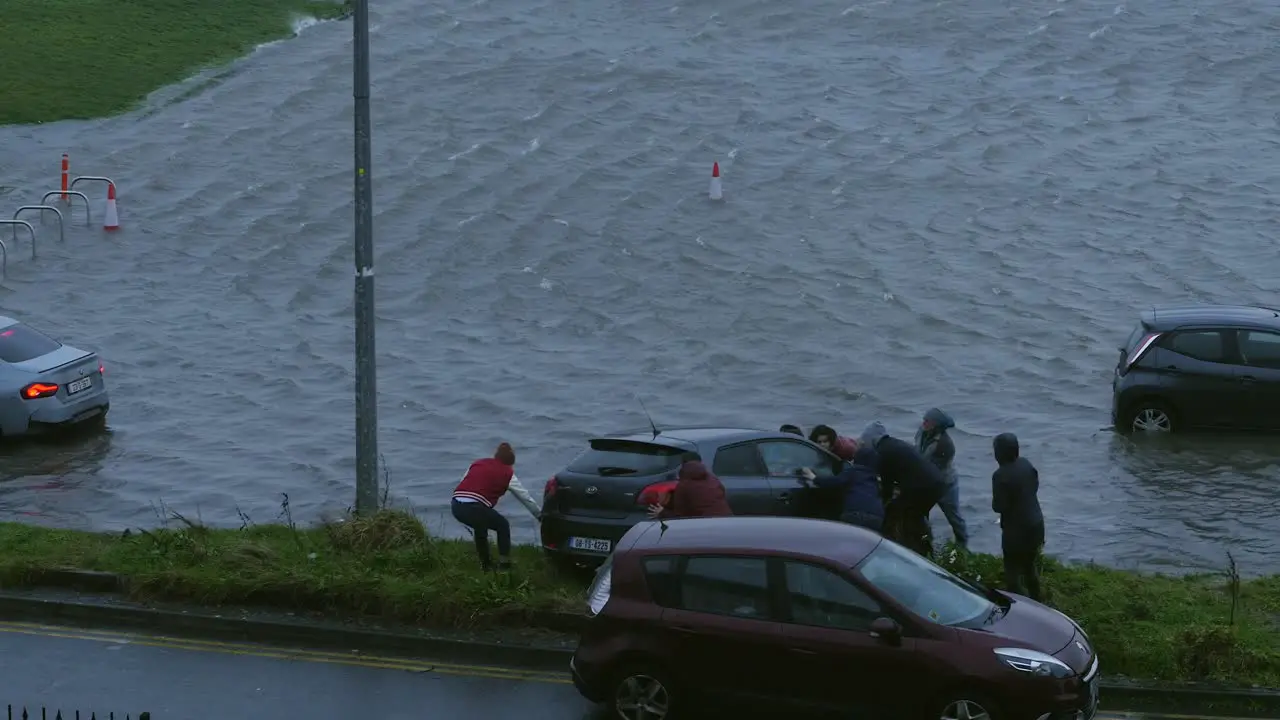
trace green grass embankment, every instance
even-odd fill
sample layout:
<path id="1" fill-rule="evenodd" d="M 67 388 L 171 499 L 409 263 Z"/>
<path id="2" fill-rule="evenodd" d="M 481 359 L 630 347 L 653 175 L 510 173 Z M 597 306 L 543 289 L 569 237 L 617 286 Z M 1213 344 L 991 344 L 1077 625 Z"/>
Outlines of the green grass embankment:
<path id="1" fill-rule="evenodd" d="M 249 605 L 350 616 L 362 615 L 447 628 L 473 628 L 512 623 L 544 611 L 583 612 L 584 578 L 562 576 L 545 564 L 537 547 L 517 547 L 512 573 L 480 573 L 471 542 L 432 538 L 415 517 L 401 512 L 385 511 L 369 518 L 351 519 L 305 529 L 279 525 L 249 526 L 239 529 L 212 529 L 174 517 L 167 529 L 101 534 L 0 523 L 0 586 L 27 587 L 41 570 L 72 568 L 112 572 L 128 578 L 128 593 L 136 599 L 166 600 L 208 605 Z M 1104 659 L 1107 675 L 1166 681 L 1218 681 L 1235 685 L 1280 686 L 1280 579 L 1272 577 L 1235 583 L 1228 576 L 1173 577 L 1135 573 L 1091 565 L 1068 566 L 1046 558 L 1043 575 L 1048 602 L 1080 622 Z M 1002 578 L 999 558 L 980 554 L 953 556 L 944 549 L 941 562 L 958 573 L 997 586 Z"/>
<path id="2" fill-rule="evenodd" d="M 151 92 L 186 79 L 205 67 L 226 63 L 265 42 L 289 36 L 293 19 L 302 16 L 326 19 L 340 16 L 345 11 L 341 2 L 325 0 L 219 0 L 215 2 L 193 2 L 189 0 L 0 0 L 0 125 L 45 122 L 67 119 L 86 119 L 117 114 L 133 108 Z"/>

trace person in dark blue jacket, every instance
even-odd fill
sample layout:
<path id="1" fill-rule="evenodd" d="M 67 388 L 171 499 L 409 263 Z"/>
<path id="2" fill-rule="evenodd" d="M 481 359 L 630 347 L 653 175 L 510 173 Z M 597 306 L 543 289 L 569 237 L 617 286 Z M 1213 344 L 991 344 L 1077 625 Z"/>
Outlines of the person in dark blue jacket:
<path id="1" fill-rule="evenodd" d="M 851 462 L 845 464 L 843 471 L 836 475 L 825 474 L 820 475 L 808 468 L 802 469 L 803 476 L 820 488 L 842 488 L 844 492 L 844 502 L 840 517 L 841 521 L 878 532 L 882 531 L 885 513 L 876 467 L 878 458 L 873 447 L 865 446 L 855 448 Z"/>

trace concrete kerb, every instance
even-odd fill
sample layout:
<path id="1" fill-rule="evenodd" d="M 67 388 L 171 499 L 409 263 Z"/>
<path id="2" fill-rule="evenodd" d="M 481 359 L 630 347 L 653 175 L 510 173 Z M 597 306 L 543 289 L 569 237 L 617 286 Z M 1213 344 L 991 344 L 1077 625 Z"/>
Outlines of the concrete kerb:
<path id="1" fill-rule="evenodd" d="M 514 666 L 542 670 L 566 670 L 572 651 L 567 649 L 444 638 L 299 621 L 263 620 L 220 614 L 212 610 L 173 610 L 33 597 L 0 591 L 0 619 L 41 623 L 58 623 L 89 628 L 135 629 L 218 640 L 286 644 L 320 650 L 373 652 L 420 658 L 438 658 L 458 662 Z M 1104 679 L 1101 683 L 1105 705 L 1136 710 L 1221 709 L 1238 713 L 1280 715 L 1280 690 L 1188 685 L 1169 685 Z M 126 578 L 110 573 L 69 569 L 31 570 L 24 575 L 23 589 L 50 588 L 87 593 L 124 594 L 129 586 Z M 539 613 L 521 618 L 526 625 L 571 635 L 579 633 L 587 618 L 569 613 Z"/>

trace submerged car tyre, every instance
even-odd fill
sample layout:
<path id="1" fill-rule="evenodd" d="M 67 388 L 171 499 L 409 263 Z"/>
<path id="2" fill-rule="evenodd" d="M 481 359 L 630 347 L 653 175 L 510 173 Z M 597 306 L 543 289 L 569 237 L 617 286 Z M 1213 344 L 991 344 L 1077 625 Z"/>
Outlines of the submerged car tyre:
<path id="1" fill-rule="evenodd" d="M 641 665 L 630 665 L 616 675 L 612 700 L 614 716 L 622 720 L 671 720 L 677 716 L 673 713 L 679 708 L 675 703 L 676 693 L 666 673 L 653 666 Z"/>
<path id="2" fill-rule="evenodd" d="M 1128 414 L 1123 429 L 1128 433 L 1173 433 L 1176 427 L 1175 413 L 1165 404 L 1154 400 L 1147 401 L 1136 402 Z"/>

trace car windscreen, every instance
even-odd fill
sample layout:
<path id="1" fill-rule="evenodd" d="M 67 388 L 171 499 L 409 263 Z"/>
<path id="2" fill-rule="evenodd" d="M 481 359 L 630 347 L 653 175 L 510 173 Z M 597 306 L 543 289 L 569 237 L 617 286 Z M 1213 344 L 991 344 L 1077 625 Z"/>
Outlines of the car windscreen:
<path id="1" fill-rule="evenodd" d="M 0 328 L 0 360 L 9 363 L 21 363 L 48 354 L 60 348 L 60 343 L 25 325 L 19 323 Z"/>
<path id="2" fill-rule="evenodd" d="M 591 441 L 591 447 L 572 461 L 565 470 L 569 472 L 588 475 L 608 476 L 650 476 L 673 472 L 679 468 L 682 455 L 688 450 L 654 443 L 620 440 L 599 439 Z"/>
<path id="3" fill-rule="evenodd" d="M 855 568 L 868 582 L 919 616 L 942 625 L 955 626 L 976 626 L 984 623 L 995 607 L 991 601 L 968 583 L 925 559 L 916 553 L 885 539 Z"/>

